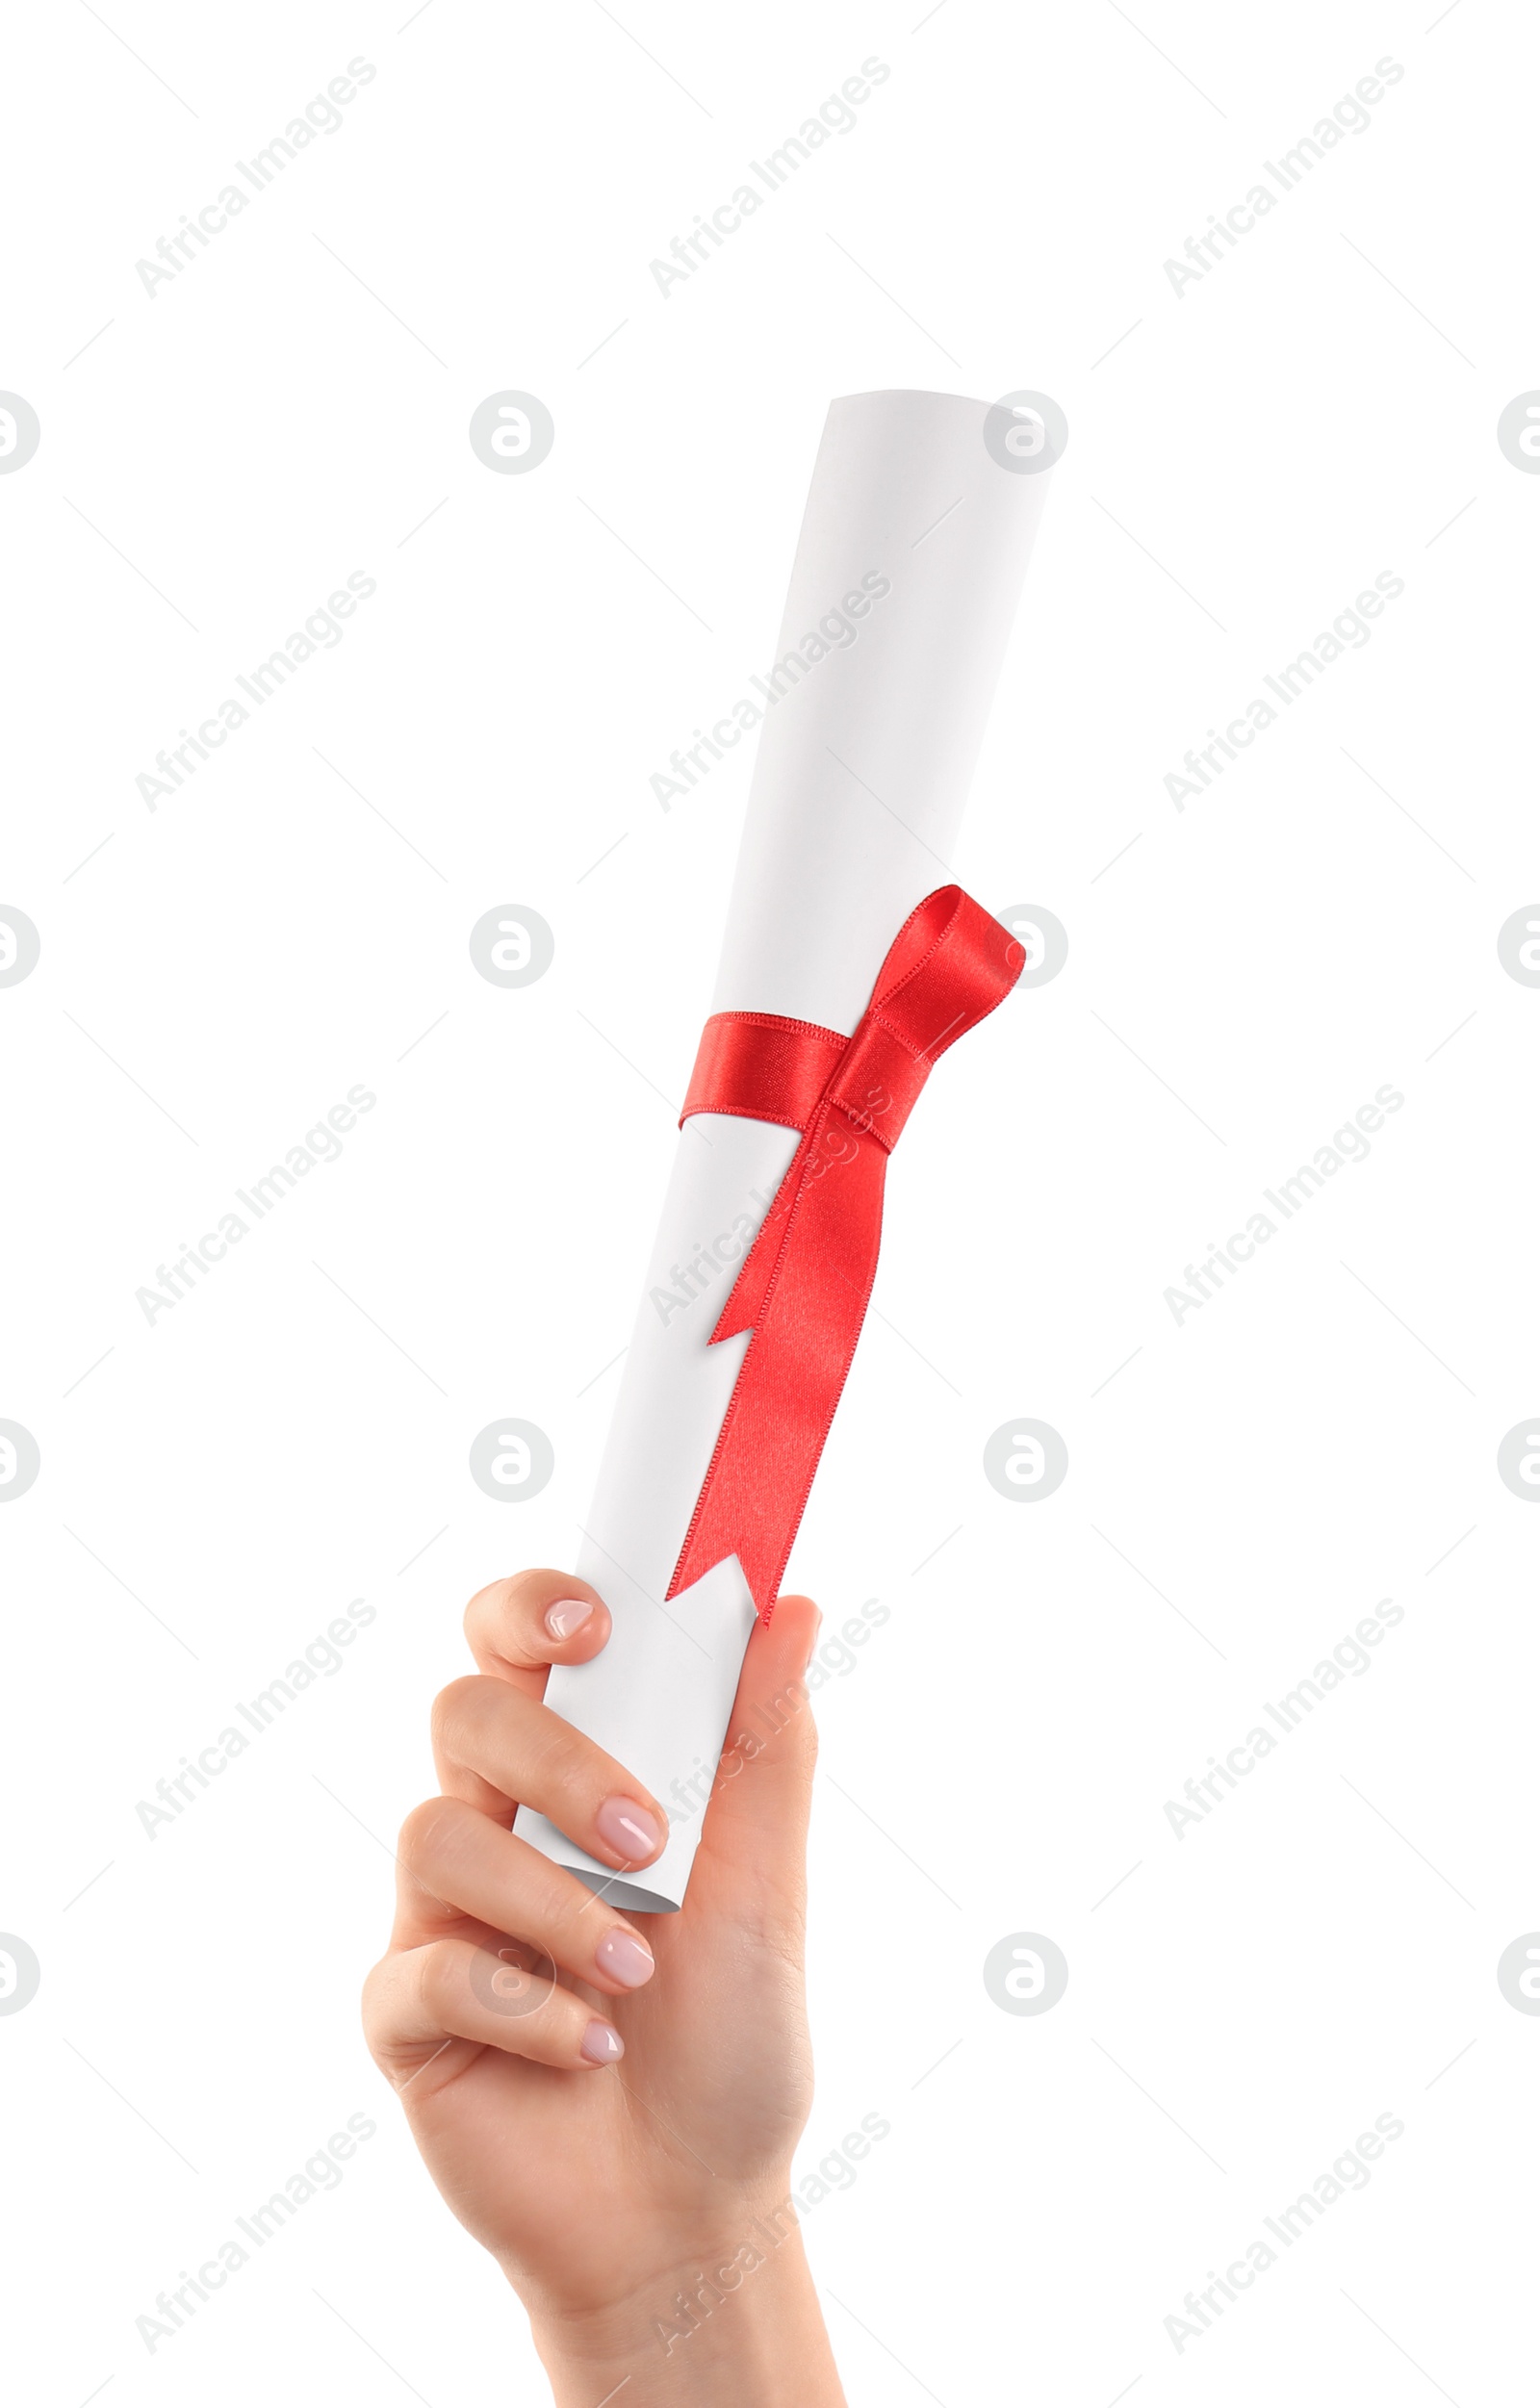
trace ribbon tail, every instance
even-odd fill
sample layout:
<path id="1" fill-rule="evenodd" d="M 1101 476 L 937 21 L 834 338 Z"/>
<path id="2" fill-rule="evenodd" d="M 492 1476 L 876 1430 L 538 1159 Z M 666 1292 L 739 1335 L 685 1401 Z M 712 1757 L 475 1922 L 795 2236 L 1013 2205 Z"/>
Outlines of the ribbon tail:
<path id="1" fill-rule="evenodd" d="M 854 1353 L 877 1268 L 886 1154 L 869 1136 L 814 1179 L 801 1179 L 766 1272 L 754 1271 L 764 1297 L 667 1596 L 677 1597 L 729 1555 L 736 1554 L 757 1612 L 767 1622 Z M 716 1336 L 732 1334 L 723 1323 L 738 1320 L 735 1291 Z"/>

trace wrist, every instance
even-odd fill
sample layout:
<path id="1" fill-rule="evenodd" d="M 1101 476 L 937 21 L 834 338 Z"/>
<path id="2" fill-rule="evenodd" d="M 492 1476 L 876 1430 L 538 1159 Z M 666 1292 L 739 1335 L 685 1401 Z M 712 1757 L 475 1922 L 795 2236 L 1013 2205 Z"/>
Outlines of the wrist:
<path id="1" fill-rule="evenodd" d="M 654 2400 L 674 2408 L 715 2408 L 727 2396 L 739 2408 L 845 2408 L 793 2205 L 783 2190 L 778 2202 L 744 2209 L 691 2245 L 663 2253 L 658 2267 L 620 2298 L 574 2313 L 531 2313 L 533 2337 L 552 2383 L 556 2408 L 590 2408 L 625 2385 L 624 2408 L 651 2408 Z"/>

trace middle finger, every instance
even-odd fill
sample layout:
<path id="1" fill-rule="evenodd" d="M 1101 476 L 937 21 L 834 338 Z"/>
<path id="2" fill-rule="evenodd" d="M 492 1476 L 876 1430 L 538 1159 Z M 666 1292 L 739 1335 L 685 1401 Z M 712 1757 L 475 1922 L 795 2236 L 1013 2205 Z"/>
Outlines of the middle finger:
<path id="1" fill-rule="evenodd" d="M 494 1801 L 527 1803 L 582 1849 L 620 1871 L 653 1861 L 667 1837 L 667 1817 L 651 1794 L 613 1758 L 547 1706 L 506 1682 L 479 1674 L 453 1681 L 435 1701 L 432 1738 L 444 1791 L 491 1812 Z"/>
<path id="2" fill-rule="evenodd" d="M 565 1971 L 613 1993 L 636 1989 L 652 1977 L 654 1960 L 646 1942 L 615 1908 L 545 1856 L 457 1799 L 441 1797 L 424 1802 L 408 1816 L 400 1834 L 397 1946 L 411 1947 L 435 1938 L 464 1916 L 534 1944 Z M 454 1910 L 449 1917 L 433 1909 L 442 1906 Z"/>

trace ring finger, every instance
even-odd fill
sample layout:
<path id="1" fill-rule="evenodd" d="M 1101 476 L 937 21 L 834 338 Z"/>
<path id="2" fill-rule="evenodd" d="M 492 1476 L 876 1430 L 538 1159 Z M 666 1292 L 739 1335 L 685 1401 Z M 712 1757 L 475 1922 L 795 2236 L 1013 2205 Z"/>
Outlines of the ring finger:
<path id="1" fill-rule="evenodd" d="M 395 1945 L 407 1948 L 443 1936 L 468 1916 L 499 1933 L 515 1934 L 570 1973 L 613 1995 L 623 1995 L 644 1985 L 654 1973 L 654 1954 L 639 1933 L 606 1902 L 563 1868 L 460 1800 L 444 1796 L 424 1802 L 407 1818 L 398 1842 L 398 1908 Z"/>

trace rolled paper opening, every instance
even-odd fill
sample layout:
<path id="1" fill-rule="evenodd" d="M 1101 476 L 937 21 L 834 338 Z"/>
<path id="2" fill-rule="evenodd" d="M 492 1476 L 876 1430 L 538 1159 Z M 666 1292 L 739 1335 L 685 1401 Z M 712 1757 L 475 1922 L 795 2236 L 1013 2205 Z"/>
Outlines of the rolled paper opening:
<path id="1" fill-rule="evenodd" d="M 639 1882 L 614 1877 L 603 1879 L 582 1867 L 574 1865 L 568 1868 L 595 1893 L 629 1912 L 678 1912 L 682 1903 L 665 1894 L 646 1889 Z"/>

